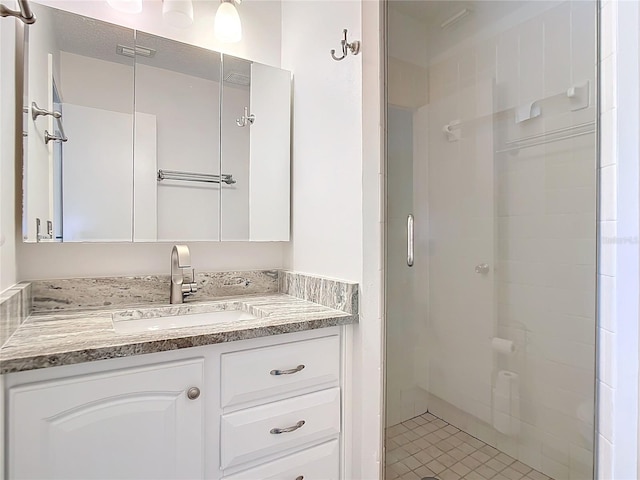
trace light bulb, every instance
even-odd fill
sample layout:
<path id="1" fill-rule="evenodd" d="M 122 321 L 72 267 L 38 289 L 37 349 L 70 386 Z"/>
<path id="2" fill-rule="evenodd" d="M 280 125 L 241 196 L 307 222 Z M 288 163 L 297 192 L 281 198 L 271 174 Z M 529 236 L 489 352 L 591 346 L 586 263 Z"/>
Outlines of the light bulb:
<path id="1" fill-rule="evenodd" d="M 113 8 L 117 10 L 125 13 L 136 14 L 142 12 L 142 0 L 107 0 L 107 3 Z"/>
<path id="2" fill-rule="evenodd" d="M 170 24 L 176 27 L 185 28 L 193 24 L 194 19 L 193 4 L 191 0 L 163 0 L 163 8 L 162 10 L 164 19 Z"/>
<path id="3" fill-rule="evenodd" d="M 233 43 L 241 40 L 242 32 L 241 24 L 239 15 L 233 3 L 227 1 L 223 1 L 218 8 L 216 14 L 214 24 L 214 34 L 217 39 L 226 43 Z"/>

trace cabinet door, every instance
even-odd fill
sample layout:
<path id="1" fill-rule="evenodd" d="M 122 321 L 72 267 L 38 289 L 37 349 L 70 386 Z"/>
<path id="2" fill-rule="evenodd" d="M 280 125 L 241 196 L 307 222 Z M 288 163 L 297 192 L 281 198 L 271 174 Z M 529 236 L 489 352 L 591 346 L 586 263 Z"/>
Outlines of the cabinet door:
<path id="1" fill-rule="evenodd" d="M 9 479 L 35 478 L 44 479 L 187 479 L 203 478 L 204 391 L 197 399 L 189 399 L 186 392 L 192 387 L 203 388 L 203 358 L 188 361 L 164 363 L 141 368 L 126 369 L 12 387 L 9 392 L 8 451 Z"/>

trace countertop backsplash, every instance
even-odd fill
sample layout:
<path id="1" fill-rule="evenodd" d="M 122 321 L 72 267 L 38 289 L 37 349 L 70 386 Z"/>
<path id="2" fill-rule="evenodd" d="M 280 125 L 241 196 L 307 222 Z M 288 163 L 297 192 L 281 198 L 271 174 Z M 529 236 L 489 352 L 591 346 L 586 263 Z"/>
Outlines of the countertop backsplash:
<path id="1" fill-rule="evenodd" d="M 30 314 L 112 308 L 126 308 L 132 306 L 150 306 L 168 303 L 170 276 L 166 275 L 135 276 L 39 280 L 17 284 L 0 295 L 0 346 Z M 188 297 L 187 302 L 201 301 L 245 295 L 261 295 L 275 293 L 283 293 L 328 307 L 354 314 L 358 314 L 358 284 L 332 279 L 282 270 L 257 270 L 253 271 L 205 272 L 196 273 L 198 290 L 195 295 Z"/>
<path id="2" fill-rule="evenodd" d="M 0 346 L 4 344 L 6 341 L 26 319 L 32 311 L 32 287 L 30 283 L 26 282 L 22 282 L 0 293 Z"/>
<path id="3" fill-rule="evenodd" d="M 169 298 L 170 275 L 150 275 L 144 276 L 38 280 L 32 282 L 33 294 L 33 313 L 43 313 L 49 311 L 55 311 L 85 309 L 124 308 L 131 306 L 166 304 Z M 256 295 L 278 292 L 279 270 L 257 270 L 259 271 L 203 272 L 196 273 L 198 292 L 187 299 L 191 301 L 208 300 L 229 296 Z"/>

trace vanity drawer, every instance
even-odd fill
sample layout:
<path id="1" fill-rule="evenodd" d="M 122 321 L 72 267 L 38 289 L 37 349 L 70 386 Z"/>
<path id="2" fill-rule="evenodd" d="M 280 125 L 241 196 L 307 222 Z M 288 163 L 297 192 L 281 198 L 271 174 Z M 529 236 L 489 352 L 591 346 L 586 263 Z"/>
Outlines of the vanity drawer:
<path id="1" fill-rule="evenodd" d="M 304 447 L 304 445 L 330 438 L 340 433 L 340 388 L 329 389 L 227 414 L 221 417 L 221 465 L 223 469 L 279 453 L 292 448 Z"/>
<path id="2" fill-rule="evenodd" d="M 222 375 L 221 394 L 221 404 L 223 408 L 276 396 L 283 396 L 299 390 L 316 386 L 324 388 L 339 385 L 340 344 L 338 335 L 326 337 L 225 354 L 221 355 L 221 371 Z"/>
<path id="3" fill-rule="evenodd" d="M 224 477 L 223 480 L 294 480 L 298 479 L 309 480 L 339 480 L 339 443 L 337 439 L 323 444 L 288 456 L 242 472 L 237 474 Z"/>

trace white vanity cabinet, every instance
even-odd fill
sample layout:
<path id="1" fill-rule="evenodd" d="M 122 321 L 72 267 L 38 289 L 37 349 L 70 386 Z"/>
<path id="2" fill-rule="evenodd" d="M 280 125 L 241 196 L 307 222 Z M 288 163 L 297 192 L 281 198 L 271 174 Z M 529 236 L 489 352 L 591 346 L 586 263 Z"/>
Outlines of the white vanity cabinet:
<path id="1" fill-rule="evenodd" d="M 340 476 L 342 416 L 341 354 L 342 348 L 341 326 L 323 329 L 109 360 L 9 374 L 5 379 L 5 399 L 8 412 L 5 433 L 7 479 L 197 479 L 228 480 L 271 479 L 338 480 Z"/>
<path id="2" fill-rule="evenodd" d="M 221 359 L 221 466 L 227 478 L 236 478 L 232 472 L 268 462 L 289 453 L 293 453 L 331 439 L 338 439 L 341 429 L 340 336 L 334 335 L 315 339 L 222 354 Z M 301 477 L 308 478 L 309 473 L 300 465 L 299 471 L 291 480 Z M 338 463 L 329 467 L 329 471 L 338 470 Z M 325 479 L 338 479 L 338 476 L 324 476 Z M 286 459 L 277 464 L 289 466 Z"/>
<path id="3" fill-rule="evenodd" d="M 9 478 L 68 479 L 170 479 L 203 477 L 204 427 L 204 406 L 202 396 L 198 395 L 203 383 L 203 358 L 190 361 L 163 363 L 146 367 L 116 370 L 17 386 L 9 389 L 8 456 Z"/>

